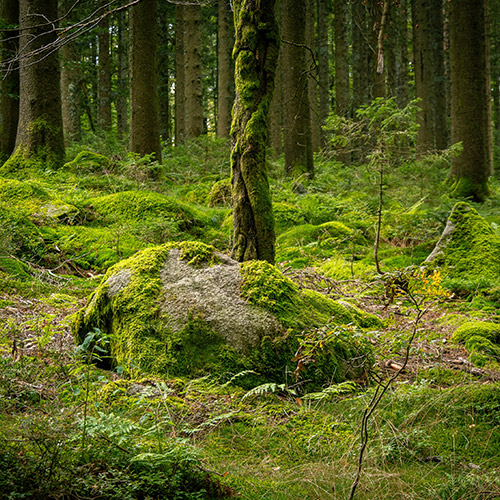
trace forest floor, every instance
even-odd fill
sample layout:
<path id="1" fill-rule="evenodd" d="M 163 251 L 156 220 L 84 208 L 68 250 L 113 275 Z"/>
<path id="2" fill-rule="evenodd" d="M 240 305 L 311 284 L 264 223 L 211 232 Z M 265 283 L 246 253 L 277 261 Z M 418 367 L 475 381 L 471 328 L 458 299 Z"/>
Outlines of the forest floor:
<path id="1" fill-rule="evenodd" d="M 213 378 L 135 377 L 100 369 L 86 362 L 85 353 L 77 347 L 69 329 L 75 313 L 83 307 L 108 266 L 146 247 L 169 240 L 200 239 L 228 253 L 231 227 L 227 190 L 227 144 L 205 140 L 166 156 L 164 177 L 153 170 L 159 168 L 128 158 L 102 172 L 91 167 L 31 180 L 0 179 L 0 240 L 5 248 L 0 263 L 0 499 L 36 498 L 171 499 L 240 498 L 251 500 L 347 499 L 358 468 L 362 417 L 378 387 L 401 368 L 412 331 L 417 328 L 406 366 L 384 395 L 368 423 L 369 439 L 356 499 L 469 500 L 500 499 L 500 367 L 494 354 L 488 362 L 474 363 L 465 347 L 450 341 L 456 328 L 469 321 L 500 322 L 495 289 L 480 288 L 474 280 L 448 283 L 449 296 L 434 303 L 416 326 L 414 308 L 403 298 L 388 298 L 373 265 L 373 243 L 378 193 L 371 172 L 341 167 L 333 160 L 324 161 L 306 193 L 297 194 L 292 183 L 276 174 L 283 168 L 280 158 L 270 161 L 277 227 L 277 266 L 301 287 L 314 289 L 336 300 L 347 300 L 382 319 L 384 327 L 366 333 L 377 359 L 368 383 L 340 384 L 313 395 L 296 393 L 292 384 L 272 384 L 251 388 Z M 426 193 L 427 182 L 417 170 L 414 179 L 389 179 L 380 253 L 383 269 L 391 271 L 420 263 L 436 243 L 454 201 L 445 197 L 445 186 Z M 121 193 L 147 193 L 149 205 L 139 214 L 108 209 Z M 500 197 L 494 184 L 492 200 L 476 209 L 493 225 L 500 224 Z M 48 200 L 76 208 L 61 219 L 49 221 L 41 214 Z M 28 197 L 19 196 L 19 215 L 5 208 L 1 197 L 32 188 Z M 339 221 L 347 237 L 332 233 L 331 221 Z M 212 187 L 221 180 L 223 185 L 217 194 Z M 354 178 L 346 189 L 346 175 Z"/>

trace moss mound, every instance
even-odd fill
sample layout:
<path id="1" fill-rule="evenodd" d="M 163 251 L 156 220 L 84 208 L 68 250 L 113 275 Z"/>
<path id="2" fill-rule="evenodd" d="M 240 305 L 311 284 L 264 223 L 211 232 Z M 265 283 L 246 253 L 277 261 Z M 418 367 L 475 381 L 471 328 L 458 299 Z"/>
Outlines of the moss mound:
<path id="1" fill-rule="evenodd" d="M 222 206 L 231 206 L 232 202 L 232 191 L 231 180 L 228 178 L 216 182 L 212 187 L 207 197 L 207 202 L 209 207 Z"/>
<path id="2" fill-rule="evenodd" d="M 25 182 L 13 179 L 0 178 L 0 201 L 8 204 L 18 210 L 24 210 L 34 219 L 47 221 L 72 222 L 79 213 L 78 209 L 72 205 L 61 200 L 51 195 L 39 185 L 34 182 Z"/>
<path id="3" fill-rule="evenodd" d="M 275 267 L 265 262 L 255 261 L 240 265 L 209 246 L 199 242 L 179 242 L 146 249 L 112 267 L 91 297 L 87 306 L 78 313 L 72 330 L 79 344 L 95 327 L 111 336 L 110 364 L 131 367 L 142 372 L 175 375 L 191 375 L 209 372 L 229 375 L 245 370 L 257 371 L 263 380 L 281 381 L 296 367 L 292 359 L 297 351 L 302 334 L 320 328 L 330 329 L 343 324 L 349 331 L 331 336 L 332 340 L 317 352 L 304 377 L 316 387 L 333 380 L 340 381 L 349 376 L 361 377 L 368 367 L 371 349 L 366 341 L 351 331 L 381 326 L 380 320 L 351 305 L 333 301 L 314 291 L 301 289 Z M 367 364 L 354 370 L 349 367 L 349 360 L 359 355 L 366 358 Z"/>
<path id="4" fill-rule="evenodd" d="M 476 336 L 482 337 L 496 343 L 500 343 L 500 324 L 482 321 L 472 321 L 464 323 L 456 329 L 452 336 L 451 340 L 458 344 L 465 344 L 471 337 Z"/>
<path id="5" fill-rule="evenodd" d="M 96 173 L 106 171 L 110 166 L 110 162 L 108 158 L 102 155 L 89 151 L 81 151 L 72 161 L 65 164 L 64 167 L 69 170 L 79 173 Z"/>
<path id="6" fill-rule="evenodd" d="M 500 276 L 500 238 L 493 230 L 485 219 L 479 215 L 475 209 L 465 202 L 459 202 L 454 207 L 448 219 L 446 227 L 438 243 L 426 261 L 433 266 L 439 266 L 445 271 L 451 280 L 469 279 L 470 275 L 479 283 L 487 284 L 496 282 Z"/>

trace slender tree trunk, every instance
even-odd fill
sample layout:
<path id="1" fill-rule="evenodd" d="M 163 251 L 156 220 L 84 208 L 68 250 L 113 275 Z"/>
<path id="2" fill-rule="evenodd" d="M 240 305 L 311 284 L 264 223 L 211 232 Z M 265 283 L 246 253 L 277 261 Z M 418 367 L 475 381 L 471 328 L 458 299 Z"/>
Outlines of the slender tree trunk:
<path id="1" fill-rule="evenodd" d="M 260 3 L 253 0 L 233 0 L 236 32 L 235 50 L 235 71 L 236 99 L 233 113 L 232 130 L 232 147 L 231 158 L 233 191 L 233 244 L 232 257 L 239 261 L 258 259 L 274 263 L 275 253 L 275 244 L 274 221 L 266 167 L 267 123 L 268 112 L 273 92 L 274 77 L 278 56 L 279 37 L 274 15 L 274 0 Z"/>
<path id="2" fill-rule="evenodd" d="M 204 131 L 203 100 L 202 75 L 201 66 L 201 44 L 200 15 L 201 9 L 200 5 L 184 5 L 184 30 L 185 36 L 184 41 L 185 75 L 185 94 L 184 98 L 186 138 L 191 139 L 200 136 Z"/>
<path id="3" fill-rule="evenodd" d="M 185 123 L 185 95 L 186 91 L 185 68 L 185 53 L 184 44 L 185 40 L 184 31 L 184 13 L 185 7 L 181 4 L 176 4 L 175 39 L 175 124 L 175 144 L 178 145 L 184 142 L 186 136 Z"/>
<path id="4" fill-rule="evenodd" d="M 172 135 L 171 132 L 171 112 L 170 97 L 171 75 L 171 58 L 169 42 L 169 27 L 171 23 L 167 10 L 163 4 L 159 4 L 159 24 L 160 28 L 159 33 L 159 52 L 158 56 L 161 63 L 158 68 L 159 86 L 160 127 L 160 134 L 163 141 L 168 144 L 171 144 Z"/>
<path id="5" fill-rule="evenodd" d="M 269 143 L 275 154 L 279 155 L 283 153 L 283 86 L 282 73 L 283 69 L 282 56 L 282 46 L 280 46 L 278 59 L 274 83 L 274 90 L 270 106 L 269 115 Z M 282 23 L 282 0 L 275 0 L 275 19 L 279 28 L 279 32 L 281 33 Z"/>
<path id="6" fill-rule="evenodd" d="M 130 150 L 141 155 L 154 154 L 156 160 L 161 162 L 161 152 L 159 114 L 157 64 L 157 29 L 156 0 L 143 0 L 130 9 Z"/>
<path id="7" fill-rule="evenodd" d="M 7 72 L 2 74 L 1 85 L 1 90 L 0 113 L 1 118 L 0 139 L 0 162 L 2 162 L 11 155 L 15 148 L 17 128 L 19 116 L 19 72 L 15 67 L 15 63 Z M 16 28 L 1 32 L 0 47 L 0 55 L 3 63 L 14 57 L 18 49 L 18 31 Z M 2 21 L 11 26 L 17 26 L 19 22 L 19 0 L 2 0 L 0 13 Z"/>
<path id="8" fill-rule="evenodd" d="M 313 151 L 318 151 L 320 148 L 320 124 L 318 94 L 318 71 L 315 50 L 317 45 L 315 31 L 315 4 L 311 0 L 306 3 L 306 43 L 307 47 L 306 54 L 306 67 L 308 79 L 308 90 L 310 114 L 311 142 Z"/>
<path id="9" fill-rule="evenodd" d="M 306 11 L 304 2 L 300 0 L 283 0 L 283 81 L 285 101 L 285 126 L 284 135 L 285 157 L 285 171 L 287 175 L 298 176 L 305 174 L 310 177 L 314 176 L 313 156 L 311 138 L 310 115 L 306 65 L 305 32 L 305 19 Z"/>
<path id="10" fill-rule="evenodd" d="M 110 45 L 109 16 L 105 16 L 99 24 L 98 43 L 98 126 L 103 129 L 108 130 L 111 128 L 111 68 Z M 99 0 L 99 5 L 103 10 L 100 12 L 104 13 L 109 0 Z"/>
<path id="11" fill-rule="evenodd" d="M 454 193 L 460 197 L 469 197 L 476 201 L 484 201 L 489 194 L 488 180 L 491 170 L 491 147 L 488 122 L 490 115 L 489 87 L 490 83 L 488 71 L 487 54 L 488 35 L 487 30 L 487 0 L 451 0 L 449 19 L 450 42 L 451 98 L 451 143 L 462 142 L 463 152 L 452 161 L 451 177 L 455 180 Z"/>
<path id="12" fill-rule="evenodd" d="M 57 52 L 50 53 L 50 45 L 56 41 L 56 33 L 50 21 L 55 21 L 58 17 L 57 0 L 20 0 L 20 50 L 21 54 L 20 71 L 20 107 L 19 122 L 16 143 L 16 156 L 20 155 L 23 161 L 36 167 L 51 170 L 59 168 L 64 163 L 64 143 L 62 125 L 60 90 L 60 70 Z M 22 166 L 12 156 L 12 168 Z M 39 51 L 38 55 L 33 53 Z"/>
<path id="13" fill-rule="evenodd" d="M 217 135 L 228 139 L 231 120 L 231 112 L 234 99 L 234 70 L 232 64 L 232 50 L 234 42 L 234 38 L 232 26 L 233 22 L 231 7 L 229 0 L 218 0 L 218 86 L 218 94 L 217 103 L 218 107 L 217 118 Z"/>
<path id="14" fill-rule="evenodd" d="M 128 130 L 128 108 L 127 104 L 128 90 L 128 56 L 128 33 L 126 28 L 127 20 L 127 11 L 122 11 L 117 14 L 118 35 L 118 46 L 117 50 L 118 62 L 117 98 L 116 99 L 117 125 L 117 132 L 120 137 L 124 136 Z"/>
<path id="15" fill-rule="evenodd" d="M 350 87 L 349 74 L 348 51 L 347 3 L 343 0 L 334 0 L 334 33 L 335 47 L 336 105 L 336 115 L 344 117 L 349 117 L 350 111 Z M 338 155 L 338 159 L 345 164 L 350 164 L 350 153 L 346 152 Z"/>
<path id="16" fill-rule="evenodd" d="M 353 113 L 363 105 L 368 102 L 369 96 L 369 89 L 372 81 L 369 60 L 370 49 L 367 41 L 370 36 L 370 32 L 367 32 L 366 13 L 366 8 L 362 2 L 356 1 L 351 3 L 352 30 L 352 75 L 353 86 L 352 107 Z"/>
<path id="17" fill-rule="evenodd" d="M 330 111 L 330 100 L 329 96 L 330 82 L 329 58 L 328 51 L 329 43 L 328 36 L 328 11 L 327 0 L 317 0 L 318 24 L 318 41 L 318 76 L 319 98 L 319 106 L 320 126 L 324 127 Z M 326 138 L 322 127 L 321 130 L 321 147 L 325 147 Z"/>
<path id="18" fill-rule="evenodd" d="M 373 99 L 386 96 L 386 72 L 384 60 L 384 39 L 388 9 L 390 4 L 388 0 L 381 2 L 378 0 L 369 0 L 369 17 L 371 33 L 370 40 L 370 52 L 371 70 L 373 77 L 373 84 L 371 88 L 371 95 Z"/>
<path id="19" fill-rule="evenodd" d="M 401 0 L 398 8 L 392 10 L 396 12 L 396 25 L 398 33 L 398 38 L 399 42 L 396 57 L 396 93 L 398 105 L 402 108 L 408 104 L 409 100 L 409 69 L 408 46 L 408 9 L 407 0 Z"/>

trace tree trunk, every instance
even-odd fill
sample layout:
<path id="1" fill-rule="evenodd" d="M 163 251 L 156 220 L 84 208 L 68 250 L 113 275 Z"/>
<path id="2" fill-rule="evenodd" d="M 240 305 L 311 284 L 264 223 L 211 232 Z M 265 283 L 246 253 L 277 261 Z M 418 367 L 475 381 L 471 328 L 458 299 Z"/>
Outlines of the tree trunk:
<path id="1" fill-rule="evenodd" d="M 184 40 L 185 86 L 184 107 L 185 117 L 185 135 L 186 139 L 190 139 L 200 136 L 204 131 L 203 100 L 201 61 L 200 5 L 184 5 Z"/>
<path id="2" fill-rule="evenodd" d="M 452 160 L 451 176 L 455 180 L 454 194 L 460 197 L 472 198 L 474 201 L 483 202 L 489 194 L 488 180 L 491 170 L 491 146 L 488 121 L 490 116 L 489 85 L 490 84 L 487 59 L 487 0 L 451 0 L 449 19 L 450 41 L 451 99 L 451 143 L 462 142 L 463 150 L 461 154 Z"/>
<path id="3" fill-rule="evenodd" d="M 366 7 L 361 1 L 355 1 L 351 3 L 352 31 L 352 75 L 353 84 L 352 107 L 352 114 L 364 104 L 368 102 L 369 96 L 369 87 L 372 81 L 369 60 L 370 49 L 366 40 L 371 34 L 367 32 L 366 13 Z"/>
<path id="4" fill-rule="evenodd" d="M 98 41 L 98 127 L 108 131 L 111 127 L 111 68 L 110 45 L 109 20 L 109 16 L 105 16 L 99 24 Z M 101 13 L 105 13 L 108 0 L 99 0 L 99 6 L 102 8 Z"/>
<path id="5" fill-rule="evenodd" d="M 157 69 L 157 29 L 156 0 L 144 0 L 130 9 L 130 150 L 142 156 L 150 154 L 154 154 L 156 160 L 161 162 L 161 151 L 160 136 Z"/>
<path id="6" fill-rule="evenodd" d="M 444 84 L 443 19 L 443 6 L 439 0 L 413 0 L 412 4 L 415 89 L 416 97 L 421 99 L 419 105 L 421 109 L 417 118 L 420 126 L 417 141 L 417 150 L 424 154 L 434 149 L 443 149 L 447 147 L 446 97 Z"/>
<path id="7" fill-rule="evenodd" d="M 80 119 L 81 115 L 80 78 L 79 74 L 78 60 L 74 43 L 70 42 L 63 45 L 60 50 L 61 62 L 61 93 L 62 115 L 63 127 L 65 142 L 67 144 L 72 141 L 81 141 L 81 123 Z"/>
<path id="8" fill-rule="evenodd" d="M 231 162 L 233 190 L 233 242 L 232 257 L 239 261 L 258 259 L 274 263 L 275 253 L 275 244 L 274 221 L 266 167 L 266 152 L 268 128 L 267 123 L 268 112 L 273 92 L 274 78 L 278 56 L 279 37 L 274 15 L 274 0 L 268 0 L 264 6 L 254 0 L 233 0 L 236 34 L 234 53 L 235 57 L 235 71 L 236 99 L 233 113 Z"/>
<path id="9" fill-rule="evenodd" d="M 0 140 L 0 162 L 2 162 L 10 156 L 14 150 L 16 141 L 16 137 L 19 115 L 19 72 L 13 63 L 12 66 L 7 72 L 2 74 L 1 87 L 0 115 L 1 117 Z M 0 55 L 1 59 L 4 63 L 16 55 L 18 48 L 18 35 L 19 33 L 17 29 L 12 29 L 1 32 L 0 48 Z M 19 0 L 2 0 L 0 15 L 4 23 L 11 26 L 17 26 L 19 22 Z"/>
<path id="10" fill-rule="evenodd" d="M 377 0 L 370 0 L 369 5 L 369 21 L 371 33 L 370 36 L 370 49 L 369 53 L 372 77 L 371 96 L 373 99 L 386 97 L 386 72 L 384 60 L 384 38 L 386 26 L 387 15 L 390 3 L 386 0 L 382 3 Z"/>
<path id="11" fill-rule="evenodd" d="M 348 51 L 347 3 L 343 0 L 334 0 L 334 29 L 335 51 L 335 78 L 336 100 L 336 115 L 344 117 L 349 117 L 350 111 L 350 87 L 349 74 Z M 347 165 L 350 164 L 350 153 L 346 152 L 338 155 L 338 160 Z"/>
<path id="12" fill-rule="evenodd" d="M 231 7 L 229 0 L 219 0 L 218 4 L 218 94 L 217 103 L 218 107 L 217 118 L 217 135 L 228 139 L 231 120 L 231 112 L 234 99 L 234 72 L 232 64 L 232 50 L 234 42 L 233 30 L 232 27 L 233 23 Z"/>
<path id="13" fill-rule="evenodd" d="M 306 43 L 307 47 L 306 54 L 306 65 L 308 80 L 308 90 L 310 114 L 311 142 L 313 151 L 319 151 L 320 147 L 320 122 L 319 113 L 318 90 L 317 82 L 318 80 L 318 70 L 316 60 L 315 49 L 317 45 L 315 31 L 315 5 L 311 0 L 306 3 Z"/>
<path id="14" fill-rule="evenodd" d="M 128 108 L 127 104 L 128 90 L 128 80 L 129 76 L 128 71 L 128 30 L 126 29 L 127 17 L 127 11 L 122 11 L 117 14 L 118 36 L 118 46 L 117 50 L 118 64 L 117 96 L 116 99 L 117 126 L 117 132 L 120 137 L 124 136 L 127 132 L 128 128 Z"/>
<path id="15" fill-rule="evenodd" d="M 330 100 L 329 96 L 330 84 L 329 56 L 328 52 L 329 48 L 328 37 L 328 11 L 327 0 L 317 0 L 317 7 L 318 17 L 317 21 L 318 25 L 317 29 L 318 35 L 317 41 L 318 45 L 317 54 L 318 52 L 318 76 L 319 98 L 319 110 L 320 124 L 323 128 L 330 112 Z M 321 127 L 321 147 L 324 147 L 326 139 L 323 129 Z"/>
<path id="16" fill-rule="evenodd" d="M 175 146 L 184 142 L 186 133 L 185 126 L 185 81 L 185 65 L 184 42 L 185 38 L 184 33 L 184 11 L 185 7 L 181 4 L 176 4 L 175 39 Z"/>
<path id="17" fill-rule="evenodd" d="M 57 0 L 20 0 L 20 50 L 21 54 L 20 69 L 20 107 L 19 122 L 16 143 L 16 159 L 11 157 L 13 168 L 20 167 L 19 161 L 36 168 L 54 170 L 62 166 L 64 159 L 64 144 L 62 124 L 60 90 L 60 71 L 57 51 L 50 53 L 50 45 L 56 41 L 56 33 L 51 23 L 58 18 Z M 50 21 L 41 23 L 40 18 Z M 33 53 L 39 51 L 38 55 Z"/>
<path id="18" fill-rule="evenodd" d="M 159 33 L 159 50 L 158 57 L 161 62 L 158 69 L 159 86 L 160 128 L 160 134 L 163 141 L 168 144 L 172 143 L 171 124 L 171 107 L 170 102 L 171 70 L 171 48 L 169 40 L 169 26 L 171 25 L 170 10 L 167 10 L 167 4 L 158 4 Z"/>
<path id="19" fill-rule="evenodd" d="M 313 154 L 311 140 L 310 112 L 307 79 L 307 74 L 305 40 L 305 23 L 306 9 L 303 0 L 283 0 L 283 83 L 285 102 L 285 127 L 284 131 L 285 161 L 285 174 L 293 176 L 298 176 L 305 174 L 311 179 L 314 175 Z"/>

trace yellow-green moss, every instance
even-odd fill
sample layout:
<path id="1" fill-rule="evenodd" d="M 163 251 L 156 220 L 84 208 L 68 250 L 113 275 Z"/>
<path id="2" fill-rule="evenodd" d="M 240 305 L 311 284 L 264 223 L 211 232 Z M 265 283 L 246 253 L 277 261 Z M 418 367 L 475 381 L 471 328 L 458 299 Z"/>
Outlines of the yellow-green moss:
<path id="1" fill-rule="evenodd" d="M 159 274 L 171 249 L 178 248 L 181 252 L 181 258 L 197 264 L 203 261 L 215 262 L 214 248 L 197 242 L 183 242 L 167 244 L 147 249 L 128 259 L 120 261 L 107 272 L 100 285 L 92 295 L 87 306 L 76 314 L 72 329 L 78 343 L 82 342 L 88 332 L 97 327 L 102 331 L 112 335 L 111 349 L 114 364 L 120 365 L 133 371 L 137 368 L 147 373 L 178 373 L 184 370 L 197 368 L 185 361 L 189 356 L 182 350 L 192 343 L 193 322 L 197 324 L 198 318 L 193 318 L 183 331 L 174 333 L 164 328 L 159 320 L 159 299 L 163 285 Z M 110 297 L 110 282 L 117 279 L 124 279 L 120 289 Z M 199 358 L 204 363 L 204 358 Z"/>
<path id="2" fill-rule="evenodd" d="M 109 168 L 110 162 L 108 158 L 102 155 L 89 151 L 81 151 L 72 161 L 65 164 L 64 167 L 78 173 L 99 173 Z"/>
<path id="3" fill-rule="evenodd" d="M 454 207 L 449 218 L 449 222 L 454 228 L 448 240 L 444 245 L 442 251 L 437 254 L 431 265 L 442 267 L 450 279 L 465 279 L 475 281 L 487 281 L 496 282 L 500 277 L 500 237 L 495 233 L 486 220 L 479 215 L 476 210 L 467 203 L 459 202 Z"/>
<path id="4" fill-rule="evenodd" d="M 232 197 L 231 190 L 232 192 L 231 179 L 227 178 L 216 182 L 212 187 L 207 197 L 207 202 L 209 207 L 222 206 L 230 206 L 232 203 Z"/>
<path id="5" fill-rule="evenodd" d="M 487 339 L 495 343 L 500 343 L 500 324 L 483 321 L 470 321 L 463 324 L 457 328 L 453 334 L 451 339 L 454 343 L 461 344 L 465 344 L 472 336 L 479 336 Z"/>

